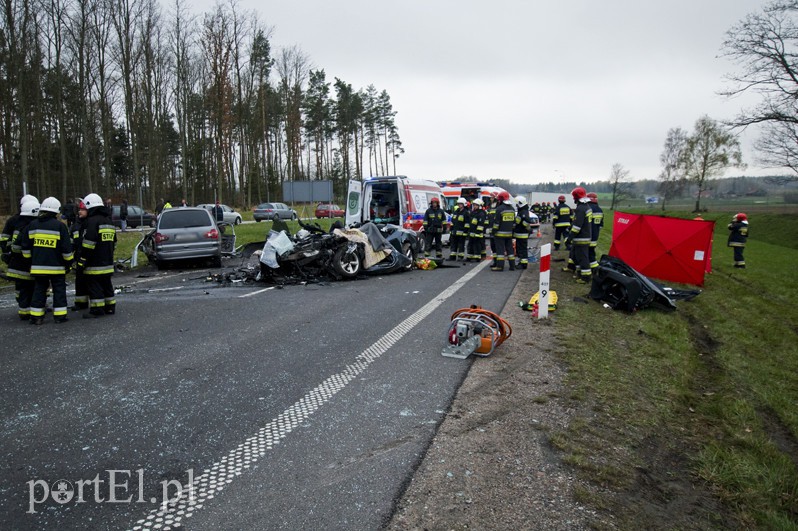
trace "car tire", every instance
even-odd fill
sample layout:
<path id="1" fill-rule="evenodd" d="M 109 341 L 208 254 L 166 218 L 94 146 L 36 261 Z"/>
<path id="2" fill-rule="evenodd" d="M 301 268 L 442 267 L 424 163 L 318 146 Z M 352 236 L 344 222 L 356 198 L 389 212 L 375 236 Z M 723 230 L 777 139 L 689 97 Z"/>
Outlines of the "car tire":
<path id="1" fill-rule="evenodd" d="M 242 221 L 243 220 L 239 217 L 236 217 L 234 221 L 234 225 L 239 225 Z"/>
<path id="2" fill-rule="evenodd" d="M 259 222 L 258 223 L 262 221 L 261 219 L 255 219 L 255 222 Z"/>
<path id="3" fill-rule="evenodd" d="M 412 247 L 409 243 L 405 243 L 402 248 L 403 254 L 411 260 L 411 264 L 402 268 L 406 271 L 409 271 L 413 269 L 417 256 L 415 252 L 413 251 Z"/>
<path id="4" fill-rule="evenodd" d="M 168 269 L 168 263 L 162 260 L 155 259 L 155 265 L 158 270 L 164 270 Z"/>
<path id="5" fill-rule="evenodd" d="M 273 218 L 272 216 L 272 221 L 279 221 L 279 214 L 274 214 Z"/>
<path id="6" fill-rule="evenodd" d="M 348 279 L 355 278 L 361 271 L 363 263 L 357 251 L 351 252 L 347 252 L 347 246 L 343 246 L 337 250 L 333 258 L 333 269 L 341 278 Z"/>
<path id="7" fill-rule="evenodd" d="M 291 219 L 295 221 L 299 218 L 298 217 L 296 213 L 293 213 Z"/>

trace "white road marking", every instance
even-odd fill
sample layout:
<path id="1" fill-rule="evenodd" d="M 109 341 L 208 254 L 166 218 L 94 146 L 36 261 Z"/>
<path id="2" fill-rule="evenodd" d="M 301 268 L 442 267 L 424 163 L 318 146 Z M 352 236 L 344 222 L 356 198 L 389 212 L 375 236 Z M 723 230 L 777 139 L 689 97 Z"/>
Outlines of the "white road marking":
<path id="1" fill-rule="evenodd" d="M 202 474 L 194 477 L 192 482 L 181 486 L 179 490 L 183 495 L 162 503 L 159 509 L 154 509 L 144 518 L 137 521 L 131 530 L 136 531 L 148 529 L 172 529 L 182 527 L 184 522 L 218 494 L 237 477 L 261 458 L 292 431 L 303 423 L 324 404 L 362 373 L 375 361 L 477 274 L 488 265 L 490 261 L 483 261 L 356 357 L 353 363 L 346 366 L 342 372 L 331 376 L 207 469 L 203 470 Z"/>
<path id="2" fill-rule="evenodd" d="M 240 296 L 237 298 L 244 298 L 256 295 L 270 290 L 275 289 L 273 285 L 272 287 L 265 288 L 257 291 L 248 293 Z"/>

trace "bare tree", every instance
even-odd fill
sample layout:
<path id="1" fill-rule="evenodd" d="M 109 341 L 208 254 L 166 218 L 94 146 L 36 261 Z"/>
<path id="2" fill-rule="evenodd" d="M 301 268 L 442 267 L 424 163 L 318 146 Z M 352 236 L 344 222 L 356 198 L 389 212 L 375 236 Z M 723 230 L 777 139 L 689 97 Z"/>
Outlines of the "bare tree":
<path id="1" fill-rule="evenodd" d="M 610 209 L 615 210 L 617 204 L 629 195 L 630 185 L 628 181 L 630 172 L 624 168 L 622 164 L 616 163 L 612 165 L 609 181 L 612 194 Z"/>
<path id="2" fill-rule="evenodd" d="M 695 207 L 695 212 L 700 212 L 700 203 L 703 193 L 707 190 L 709 181 L 715 176 L 722 175 L 727 167 L 744 167 L 739 142 L 736 137 L 717 122 L 706 115 L 697 120 L 693 134 L 688 138 L 685 153 L 685 170 L 687 178 L 696 184 L 698 188 Z"/>
<path id="3" fill-rule="evenodd" d="M 663 169 L 659 176 L 661 182 L 659 188 L 663 198 L 661 207 L 664 212 L 667 200 L 672 199 L 675 195 L 683 190 L 685 182 L 684 163 L 684 158 L 687 144 L 688 136 L 682 129 L 677 127 L 669 130 L 665 142 L 664 149 L 660 156 L 660 161 L 663 167 Z"/>
<path id="4" fill-rule="evenodd" d="M 798 63 L 795 50 L 798 45 L 798 3 L 794 0 L 774 0 L 764 5 L 761 12 L 752 13 L 729 30 L 723 45 L 724 55 L 732 59 L 739 67 L 739 71 L 726 76 L 731 86 L 720 93 L 730 97 L 749 92 L 757 93 L 762 100 L 755 107 L 743 110 L 729 125 L 742 128 L 759 123 L 763 130 L 757 145 L 759 163 L 774 167 L 788 167 L 798 174 L 798 106 L 794 105 L 798 97 Z"/>
<path id="5" fill-rule="evenodd" d="M 300 167 L 301 161 L 302 117 L 301 109 L 303 97 L 303 86 L 309 74 L 310 64 L 308 56 L 297 46 L 281 49 L 276 61 L 276 70 L 280 78 L 280 93 L 283 99 L 284 107 L 285 141 L 287 161 L 287 179 L 297 179 L 302 177 Z"/>

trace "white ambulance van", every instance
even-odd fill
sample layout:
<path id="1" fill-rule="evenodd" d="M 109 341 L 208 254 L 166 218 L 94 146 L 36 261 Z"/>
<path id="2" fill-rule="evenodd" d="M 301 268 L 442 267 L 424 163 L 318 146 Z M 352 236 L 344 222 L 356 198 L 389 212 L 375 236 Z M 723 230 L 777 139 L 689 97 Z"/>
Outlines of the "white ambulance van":
<path id="1" fill-rule="evenodd" d="M 362 181 L 352 180 L 349 184 L 346 206 L 346 225 L 361 224 L 369 221 L 377 223 L 392 223 L 421 232 L 424 214 L 429 207 L 430 200 L 434 197 L 438 198 L 442 208 L 445 202 L 440 186 L 432 180 L 412 179 L 405 176 L 368 177 Z"/>

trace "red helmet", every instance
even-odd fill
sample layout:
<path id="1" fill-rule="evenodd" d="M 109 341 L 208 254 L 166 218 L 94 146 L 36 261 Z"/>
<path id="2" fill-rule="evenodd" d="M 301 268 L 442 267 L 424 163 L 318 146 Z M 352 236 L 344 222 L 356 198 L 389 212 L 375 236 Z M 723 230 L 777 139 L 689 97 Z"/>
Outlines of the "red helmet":
<path id="1" fill-rule="evenodd" d="M 571 194 L 576 202 L 578 200 L 586 197 L 586 192 L 584 188 L 580 187 L 577 187 L 572 190 Z"/>
<path id="2" fill-rule="evenodd" d="M 737 213 L 735 217 L 737 221 L 747 221 L 747 215 L 744 213 Z"/>
<path id="3" fill-rule="evenodd" d="M 566 199 L 564 195 L 560 195 L 558 198 L 558 201 L 561 202 L 565 202 Z"/>
<path id="4" fill-rule="evenodd" d="M 598 198 L 596 193 L 594 192 L 590 192 L 585 195 L 591 200 L 592 203 L 598 203 Z"/>
<path id="5" fill-rule="evenodd" d="M 510 197 L 508 192 L 506 191 L 501 191 L 503 192 L 499 192 L 497 197 L 498 201 L 502 202 L 509 201 Z"/>
<path id="6" fill-rule="evenodd" d="M 86 207 L 83 201 L 82 200 L 78 202 L 78 209 L 81 210 L 86 210 Z"/>
<path id="7" fill-rule="evenodd" d="M 440 201 L 438 197 L 434 197 L 430 200 L 430 204 L 435 203 L 440 204 Z"/>

